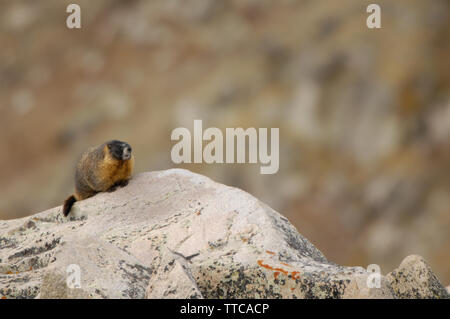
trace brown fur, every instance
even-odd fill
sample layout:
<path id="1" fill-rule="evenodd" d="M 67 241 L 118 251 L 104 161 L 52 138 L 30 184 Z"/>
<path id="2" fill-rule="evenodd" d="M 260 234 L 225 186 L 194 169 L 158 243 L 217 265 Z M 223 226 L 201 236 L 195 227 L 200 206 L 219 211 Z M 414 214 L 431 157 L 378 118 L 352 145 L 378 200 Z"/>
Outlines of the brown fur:
<path id="1" fill-rule="evenodd" d="M 85 152 L 77 163 L 75 177 L 75 190 L 74 195 L 70 196 L 64 203 L 63 212 L 66 217 L 69 213 L 74 202 L 91 197 L 99 192 L 112 191 L 119 186 L 125 186 L 130 178 L 134 167 L 134 156 L 127 160 L 118 160 L 111 155 L 107 145 L 103 143 L 101 146 L 92 148 Z"/>

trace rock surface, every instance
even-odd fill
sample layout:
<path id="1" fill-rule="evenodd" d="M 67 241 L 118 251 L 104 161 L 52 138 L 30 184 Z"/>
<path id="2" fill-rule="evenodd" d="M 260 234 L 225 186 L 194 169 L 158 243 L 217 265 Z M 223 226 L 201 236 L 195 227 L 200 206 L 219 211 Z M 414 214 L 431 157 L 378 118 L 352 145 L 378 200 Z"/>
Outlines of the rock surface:
<path id="1" fill-rule="evenodd" d="M 409 257 L 394 271 L 386 277 L 380 276 L 380 288 L 368 288 L 367 281 L 370 274 L 362 267 L 343 267 L 332 263 L 291 225 L 288 220 L 244 191 L 213 182 L 208 178 L 185 170 L 176 169 L 141 174 L 132 179 L 128 186 L 111 193 L 103 193 L 75 204 L 70 219 L 63 218 L 60 206 L 26 218 L 0 222 L 0 297 L 5 298 L 381 298 L 410 297 L 414 298 L 447 297 L 445 290 L 421 257 Z M 74 284 L 79 284 L 78 288 L 68 288 Z M 78 266 L 79 272 L 73 271 Z"/>
<path id="2" fill-rule="evenodd" d="M 407 299 L 416 298 L 448 298 L 448 291 L 440 282 L 430 267 L 422 257 L 415 255 L 410 255 L 403 260 L 399 267 L 386 276 L 391 287 L 395 290 L 398 297 Z"/>

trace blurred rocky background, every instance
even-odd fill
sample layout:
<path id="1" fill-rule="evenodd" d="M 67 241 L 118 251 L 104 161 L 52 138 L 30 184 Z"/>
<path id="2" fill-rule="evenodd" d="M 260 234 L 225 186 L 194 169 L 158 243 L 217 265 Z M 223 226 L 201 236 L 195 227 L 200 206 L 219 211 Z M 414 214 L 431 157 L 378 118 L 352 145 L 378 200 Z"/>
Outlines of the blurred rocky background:
<path id="1" fill-rule="evenodd" d="M 203 0 L 146 0 L 46 1 L 2 0 L 0 6 L 0 219 L 18 218 L 59 205 L 73 190 L 73 166 L 80 153 L 88 147 L 112 139 L 125 140 L 133 146 L 136 158 L 136 172 L 172 168 L 170 132 L 178 126 L 193 130 L 193 119 L 203 119 L 203 127 L 269 127 L 280 127 L 280 171 L 274 175 L 259 175 L 260 164 L 180 165 L 220 182 L 244 189 L 281 212 L 332 261 L 346 265 L 380 264 L 383 274 L 392 270 L 408 254 L 422 254 L 446 285 L 450 281 L 450 2 L 446 0 L 375 1 L 382 7 L 382 29 L 368 29 L 366 8 L 372 1 L 350 0 L 243 0 L 225 1 Z M 81 5 L 83 28 L 71 30 L 66 27 L 66 5 L 74 2 Z"/>

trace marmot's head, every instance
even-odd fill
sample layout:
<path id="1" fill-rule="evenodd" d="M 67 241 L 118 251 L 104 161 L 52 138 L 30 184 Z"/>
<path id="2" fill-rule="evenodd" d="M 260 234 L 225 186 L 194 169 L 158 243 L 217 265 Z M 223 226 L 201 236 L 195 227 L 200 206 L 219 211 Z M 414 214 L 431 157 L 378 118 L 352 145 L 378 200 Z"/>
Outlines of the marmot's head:
<path id="1" fill-rule="evenodd" d="M 116 140 L 113 140 L 108 142 L 107 141 L 106 145 L 112 157 L 118 160 L 129 160 L 131 157 L 132 148 L 131 147 L 128 143 Z"/>

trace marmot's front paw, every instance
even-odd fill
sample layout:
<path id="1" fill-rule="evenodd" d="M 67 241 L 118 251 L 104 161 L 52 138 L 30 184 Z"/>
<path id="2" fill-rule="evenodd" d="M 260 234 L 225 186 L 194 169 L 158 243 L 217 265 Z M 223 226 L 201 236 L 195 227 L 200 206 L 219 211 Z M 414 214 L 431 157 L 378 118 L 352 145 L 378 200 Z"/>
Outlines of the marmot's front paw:
<path id="1" fill-rule="evenodd" d="M 124 187 L 128 185 L 129 181 L 128 178 L 127 180 L 123 180 L 117 183 L 116 185 L 120 187 Z"/>
<path id="2" fill-rule="evenodd" d="M 123 187 L 127 186 L 129 182 L 129 180 L 124 180 L 120 181 L 116 183 L 106 191 L 108 192 L 112 192 L 116 190 L 120 187 L 120 188 Z"/>
<path id="3" fill-rule="evenodd" d="M 109 192 L 113 192 L 118 188 L 118 184 L 117 186 L 116 184 L 112 186 L 106 191 Z"/>

